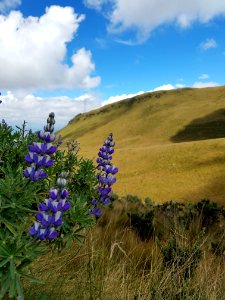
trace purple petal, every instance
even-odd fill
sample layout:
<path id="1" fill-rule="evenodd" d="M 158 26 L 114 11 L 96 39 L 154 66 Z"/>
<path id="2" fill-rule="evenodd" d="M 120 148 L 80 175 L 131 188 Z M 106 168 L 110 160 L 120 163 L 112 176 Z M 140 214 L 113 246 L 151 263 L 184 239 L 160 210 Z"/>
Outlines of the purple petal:
<path id="1" fill-rule="evenodd" d="M 29 151 L 31 152 L 35 152 L 35 147 L 33 145 L 29 145 L 28 148 Z"/>
<path id="2" fill-rule="evenodd" d="M 91 201 L 91 205 L 96 206 L 97 205 L 97 201 L 98 200 L 94 199 Z"/>
<path id="3" fill-rule="evenodd" d="M 32 163 L 33 161 L 33 159 L 30 154 L 27 154 L 25 157 L 25 161 L 28 163 Z"/>
<path id="4" fill-rule="evenodd" d="M 57 199 L 58 193 L 57 189 L 52 188 L 52 190 L 51 188 L 49 195 L 50 193 L 50 198 L 53 200 Z"/>
<path id="5" fill-rule="evenodd" d="M 34 230 L 34 226 L 32 226 L 29 231 L 30 235 L 36 235 L 37 233 L 35 229 Z"/>
<path id="6" fill-rule="evenodd" d="M 55 139 L 55 134 L 53 133 L 47 133 L 46 131 L 44 139 L 46 143 L 49 143 L 54 141 Z"/>
<path id="7" fill-rule="evenodd" d="M 26 178 L 30 177 L 30 174 L 27 169 L 25 169 L 24 174 L 24 175 Z"/>
<path id="8" fill-rule="evenodd" d="M 46 235 L 46 238 L 50 239 L 48 240 L 53 240 L 54 239 L 58 236 L 58 232 L 56 231 L 54 227 L 51 227 L 48 231 Z"/>
<path id="9" fill-rule="evenodd" d="M 110 198 L 108 197 L 106 198 L 105 197 L 101 198 L 102 205 L 103 203 L 105 205 L 110 203 Z"/>
<path id="10" fill-rule="evenodd" d="M 38 204 L 40 205 L 38 206 L 40 211 L 47 211 L 49 209 L 47 205 L 43 203 L 40 203 L 42 204 Z"/>
<path id="11" fill-rule="evenodd" d="M 46 161 L 43 165 L 47 168 L 51 167 L 54 163 L 54 160 L 48 159 L 50 160 L 46 160 Z"/>
<path id="12" fill-rule="evenodd" d="M 70 206 L 71 206 L 70 203 L 71 202 L 66 202 L 62 208 L 62 211 L 66 211 L 69 210 Z"/>
<path id="13" fill-rule="evenodd" d="M 43 140 L 44 140 L 44 132 L 43 131 L 39 131 L 38 133 L 38 137 Z"/>
<path id="14" fill-rule="evenodd" d="M 53 154 L 57 149 L 57 147 L 56 146 L 52 146 L 50 143 L 51 146 L 47 145 L 49 146 L 46 146 L 46 148 L 45 153 L 48 154 Z"/>
<path id="15" fill-rule="evenodd" d="M 44 240 L 46 236 L 47 232 L 47 229 L 40 229 L 40 231 L 39 235 L 38 235 L 40 240 Z"/>
<path id="16" fill-rule="evenodd" d="M 69 195 L 69 194 L 67 189 L 63 189 L 61 193 L 60 198 L 63 199 L 67 198 Z"/>
<path id="17" fill-rule="evenodd" d="M 55 226 L 61 226 L 62 224 L 62 214 L 59 210 L 54 216 L 53 219 L 54 219 L 52 223 L 54 223 Z"/>
<path id="18" fill-rule="evenodd" d="M 36 214 L 36 218 L 38 221 L 42 221 L 43 217 L 43 214 L 41 212 L 37 212 Z"/>
<path id="19" fill-rule="evenodd" d="M 102 211 L 101 208 L 97 207 L 99 208 L 95 208 L 90 210 L 90 214 L 92 214 L 96 216 L 96 217 L 100 217 L 102 215 Z"/>

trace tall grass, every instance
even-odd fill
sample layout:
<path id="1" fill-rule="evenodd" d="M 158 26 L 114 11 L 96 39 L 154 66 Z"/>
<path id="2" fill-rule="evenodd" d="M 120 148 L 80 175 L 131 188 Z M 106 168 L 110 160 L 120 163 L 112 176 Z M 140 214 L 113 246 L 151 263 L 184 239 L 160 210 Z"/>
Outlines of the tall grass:
<path id="1" fill-rule="evenodd" d="M 168 217 L 159 211 L 154 224 L 155 231 L 146 241 L 141 240 L 138 234 L 131 225 L 127 212 L 131 211 L 144 210 L 138 204 L 117 200 L 113 204 L 113 208 L 106 210 L 102 218 L 98 220 L 98 225 L 88 235 L 83 248 L 75 244 L 63 254 L 56 255 L 51 253 L 40 259 L 38 263 L 32 266 L 32 272 L 37 276 L 47 281 L 43 286 L 27 285 L 27 299 L 39 299 L 104 300 L 144 300 L 155 299 L 159 300 L 186 299 L 191 299 L 217 300 L 224 299 L 225 291 L 225 252 L 216 255 L 212 250 L 211 243 L 215 238 L 222 244 L 224 240 L 224 218 L 206 228 L 202 228 L 201 218 L 194 218 L 187 229 L 178 222 L 177 213 Z M 159 222 L 164 225 L 164 230 L 158 231 Z"/>

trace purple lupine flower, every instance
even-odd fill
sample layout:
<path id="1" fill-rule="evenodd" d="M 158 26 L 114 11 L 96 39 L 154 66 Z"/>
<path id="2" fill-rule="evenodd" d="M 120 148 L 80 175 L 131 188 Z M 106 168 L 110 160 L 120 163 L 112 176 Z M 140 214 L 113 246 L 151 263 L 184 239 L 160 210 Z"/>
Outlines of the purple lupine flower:
<path id="1" fill-rule="evenodd" d="M 54 163 L 50 156 L 57 150 L 56 146 L 52 145 L 52 142 L 55 140 L 54 127 L 55 122 L 54 117 L 54 113 L 50 113 L 47 120 L 47 124 L 48 125 L 44 126 L 44 130 L 38 132 L 38 137 L 44 142 L 35 142 L 31 145 L 28 146 L 29 153 L 25 157 L 25 161 L 31 165 L 25 169 L 24 174 L 25 177 L 33 181 L 38 181 L 46 177 L 47 177 L 47 173 L 42 169 L 51 167 Z"/>
<path id="2" fill-rule="evenodd" d="M 98 165 L 97 166 L 98 171 L 99 169 L 99 173 L 97 176 L 97 180 L 98 178 L 99 185 L 98 189 L 99 199 L 94 199 L 90 202 L 92 207 L 89 211 L 89 212 L 97 217 L 101 217 L 102 211 L 100 206 L 105 205 L 110 203 L 110 198 L 111 186 L 116 182 L 116 178 L 112 175 L 114 175 L 118 172 L 118 168 L 114 166 L 111 162 L 114 151 L 115 141 L 114 143 L 112 134 L 109 134 L 108 138 L 105 140 L 103 145 L 99 150 L 98 157 L 96 161 Z"/>
<path id="3" fill-rule="evenodd" d="M 35 236 L 39 239 L 42 240 L 46 239 L 51 240 L 55 239 L 59 234 L 57 230 L 62 224 L 63 220 L 63 212 L 67 211 L 70 207 L 70 203 L 67 200 L 69 194 L 66 188 L 65 190 L 67 173 L 63 171 L 57 181 L 57 189 L 51 187 L 49 194 L 49 198 L 44 200 L 44 202 L 39 204 L 38 208 L 38 212 L 36 214 L 36 221 L 29 231 L 30 235 Z"/>

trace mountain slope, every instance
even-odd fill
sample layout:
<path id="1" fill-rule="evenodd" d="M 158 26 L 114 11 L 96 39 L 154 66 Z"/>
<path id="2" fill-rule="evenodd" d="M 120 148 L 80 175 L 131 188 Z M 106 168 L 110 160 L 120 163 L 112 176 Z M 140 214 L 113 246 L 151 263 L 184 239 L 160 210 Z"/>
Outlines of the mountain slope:
<path id="1" fill-rule="evenodd" d="M 225 193 L 225 87 L 215 87 L 217 88 L 193 89 L 189 88 L 167 91 L 148 93 L 118 102 L 87 113 L 78 115 L 64 128 L 59 132 L 63 135 L 64 142 L 75 139 L 81 143 L 81 152 L 85 157 L 96 158 L 99 148 L 109 133 L 113 132 L 116 143 L 116 149 L 113 163 L 119 167 L 118 181 L 113 190 L 121 195 L 130 194 L 135 194 L 141 197 L 149 197 L 156 201 L 163 201 L 171 199 L 189 201 L 207 197 L 222 203 Z"/>

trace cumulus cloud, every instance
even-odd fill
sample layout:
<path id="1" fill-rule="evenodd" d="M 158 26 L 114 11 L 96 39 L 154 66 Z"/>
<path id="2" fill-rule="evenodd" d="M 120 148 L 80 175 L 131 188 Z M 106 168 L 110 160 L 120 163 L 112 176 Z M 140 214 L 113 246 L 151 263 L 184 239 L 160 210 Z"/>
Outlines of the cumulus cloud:
<path id="1" fill-rule="evenodd" d="M 200 44 L 200 48 L 203 50 L 207 50 L 211 48 L 215 48 L 217 47 L 217 43 L 214 39 L 210 38 L 212 39 L 207 39 L 203 42 Z"/>
<path id="2" fill-rule="evenodd" d="M 207 74 L 201 74 L 199 77 L 199 79 L 208 79 L 209 77 L 209 75 Z"/>
<path id="3" fill-rule="evenodd" d="M 20 125 L 23 123 L 24 119 L 28 122 L 28 128 L 36 129 L 40 129 L 44 124 L 49 112 L 55 112 L 56 118 L 56 129 L 59 129 L 66 125 L 73 117 L 79 113 L 83 113 L 90 110 L 101 106 L 100 101 L 98 96 L 92 93 L 87 93 L 76 98 L 72 98 L 65 96 L 51 97 L 47 98 L 37 97 L 32 94 L 24 95 L 16 95 L 9 91 L 1 96 L 2 104 L 0 104 L 1 114 L 0 118 L 4 118 L 11 126 Z"/>
<path id="4" fill-rule="evenodd" d="M 84 15 L 78 15 L 71 7 L 49 6 L 41 17 L 32 17 L 34 16 L 25 17 L 18 11 L 12 11 L 8 16 L 0 15 L 0 75 L 1 89 L 31 89 L 47 89 L 66 88 L 70 89 L 79 88 L 91 88 L 97 86 L 100 82 L 100 77 L 91 77 L 91 73 L 95 70 L 95 66 L 92 60 L 91 52 L 84 48 L 80 49 L 71 56 L 71 61 L 67 64 L 65 61 L 67 53 L 67 44 L 73 40 L 74 36 L 77 32 L 80 24 L 84 19 Z"/>
<path id="5" fill-rule="evenodd" d="M 136 28 L 137 32 L 137 42 L 142 42 L 147 39 L 152 31 L 161 25 L 170 23 L 174 23 L 183 28 L 190 26 L 194 22 L 206 23 L 217 16 L 225 15 L 225 1 L 217 0 L 178 0 L 135 0 L 129 1 L 127 0 L 108 0 L 111 4 L 111 10 L 105 13 L 109 20 L 109 31 L 116 33 L 120 33 L 128 29 L 132 29 Z M 105 0 L 85 0 L 86 3 L 97 3 L 96 8 L 98 9 L 102 7 Z M 91 6 L 95 8 L 95 5 Z"/>
<path id="6" fill-rule="evenodd" d="M 214 87 L 219 86 L 219 84 L 215 82 L 195 82 L 193 85 L 194 88 L 201 88 L 210 87 Z"/>
<path id="7" fill-rule="evenodd" d="M 11 9 L 13 9 L 17 7 L 21 4 L 21 0 L 1 0 L 0 5 L 0 13 L 4 13 Z"/>

